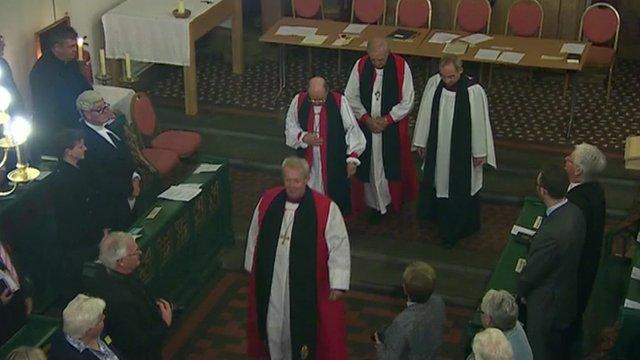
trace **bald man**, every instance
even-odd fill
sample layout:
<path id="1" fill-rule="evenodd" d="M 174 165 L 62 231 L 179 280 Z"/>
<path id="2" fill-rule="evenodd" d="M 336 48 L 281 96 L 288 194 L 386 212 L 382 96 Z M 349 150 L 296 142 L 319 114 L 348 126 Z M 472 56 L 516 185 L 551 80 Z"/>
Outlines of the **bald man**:
<path id="1" fill-rule="evenodd" d="M 312 189 L 331 198 L 339 207 L 343 214 L 349 214 L 351 210 L 349 178 L 353 176 L 360 163 L 359 157 L 365 149 L 366 140 L 355 119 L 348 102 L 344 96 L 337 92 L 329 91 L 326 81 L 321 77 L 313 77 L 309 82 L 307 90 L 295 95 L 288 110 L 285 123 L 285 131 L 286 145 L 297 150 L 297 155 L 306 159 L 311 169 L 310 178 L 308 185 Z"/>
<path id="2" fill-rule="evenodd" d="M 414 92 L 412 76 L 408 65 L 403 58 L 390 52 L 389 44 L 385 38 L 374 38 L 368 42 L 367 54 L 359 59 L 354 66 L 345 90 L 345 94 L 363 132 L 367 141 L 367 146 L 361 157 L 362 164 L 358 167 L 356 180 L 352 189 L 355 195 L 361 199 L 363 191 L 366 204 L 373 209 L 372 218 L 376 223 L 387 210 L 389 203 L 398 212 L 403 202 L 413 200 L 417 194 L 417 181 L 414 164 L 410 152 L 410 142 L 408 134 L 408 114 L 412 110 L 414 101 Z"/>

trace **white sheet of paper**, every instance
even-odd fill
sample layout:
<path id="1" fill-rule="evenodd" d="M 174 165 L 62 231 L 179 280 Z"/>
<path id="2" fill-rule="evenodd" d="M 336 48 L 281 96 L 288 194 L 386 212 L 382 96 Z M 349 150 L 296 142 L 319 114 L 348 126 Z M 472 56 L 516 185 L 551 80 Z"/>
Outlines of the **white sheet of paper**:
<path id="1" fill-rule="evenodd" d="M 522 258 L 519 258 L 517 261 L 515 269 L 514 269 L 516 273 L 521 273 L 521 272 L 526 264 L 526 259 Z"/>
<path id="2" fill-rule="evenodd" d="M 496 61 L 503 62 L 517 64 L 521 61 L 525 54 L 523 53 L 511 52 L 505 51 L 500 54 L 500 55 Z"/>
<path id="3" fill-rule="evenodd" d="M 483 34 L 479 33 L 475 33 L 464 37 L 459 39 L 458 40 L 466 42 L 472 45 L 476 45 L 482 42 L 492 39 L 493 37 Z"/>
<path id="4" fill-rule="evenodd" d="M 625 299 L 624 303 L 624 307 L 627 308 L 631 309 L 640 310 L 640 302 L 634 301 L 629 299 Z"/>
<path id="5" fill-rule="evenodd" d="M 499 56 L 501 52 L 502 51 L 487 49 L 479 49 L 475 55 L 474 57 L 475 59 L 496 61 Z"/>
<path id="6" fill-rule="evenodd" d="M 39 175 L 35 180 L 39 181 L 44 179 L 52 173 L 53 172 L 49 171 L 43 170 L 45 171 L 41 171 Z"/>
<path id="7" fill-rule="evenodd" d="M 0 270 L 0 279 L 4 281 L 12 292 L 15 292 L 20 289 L 20 287 L 9 273 L 2 270 Z"/>
<path id="8" fill-rule="evenodd" d="M 196 187 L 190 186 L 183 186 L 177 185 L 179 186 L 172 186 L 168 189 L 159 195 L 158 194 L 158 198 L 162 198 L 167 200 L 182 201 L 187 202 L 196 197 L 202 190 Z"/>
<path id="9" fill-rule="evenodd" d="M 307 37 L 305 36 L 315 35 L 317 28 L 312 27 L 294 26 L 280 26 L 277 31 L 276 35 L 288 36 L 293 35 Z"/>
<path id="10" fill-rule="evenodd" d="M 634 266 L 631 273 L 631 278 L 636 280 L 640 280 L 640 268 Z"/>
<path id="11" fill-rule="evenodd" d="M 560 51 L 560 53 L 576 54 L 582 54 L 584 50 L 586 45 L 582 43 L 564 43 Z"/>
<path id="12" fill-rule="evenodd" d="M 178 185 L 178 186 L 183 187 L 191 188 L 200 189 L 202 185 L 202 183 L 183 183 Z"/>
<path id="13" fill-rule="evenodd" d="M 518 233 L 522 233 L 531 236 L 535 235 L 536 231 L 517 225 L 514 225 L 511 231 L 511 234 L 516 235 L 518 235 Z"/>
<path id="14" fill-rule="evenodd" d="M 195 169 L 193 173 L 197 174 L 205 172 L 216 172 L 223 165 L 221 164 L 216 164 L 202 163 Z"/>
<path id="15" fill-rule="evenodd" d="M 459 35 L 450 33 L 441 32 L 437 32 L 430 38 L 428 42 L 431 43 L 445 44 L 459 37 Z"/>
<path id="16" fill-rule="evenodd" d="M 314 45 L 320 45 L 324 43 L 328 37 L 327 35 L 309 35 L 311 36 L 306 36 L 301 42 L 301 44 Z"/>
<path id="17" fill-rule="evenodd" d="M 369 25 L 365 24 L 348 24 L 350 25 L 346 26 L 342 32 L 346 33 L 359 34 Z"/>

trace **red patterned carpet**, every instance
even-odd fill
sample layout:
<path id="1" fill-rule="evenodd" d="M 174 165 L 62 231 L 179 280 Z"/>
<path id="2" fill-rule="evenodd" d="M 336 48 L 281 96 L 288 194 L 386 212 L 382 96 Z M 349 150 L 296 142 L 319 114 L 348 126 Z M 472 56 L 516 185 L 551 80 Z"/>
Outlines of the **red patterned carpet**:
<path id="1" fill-rule="evenodd" d="M 222 274 L 209 294 L 173 336 L 164 349 L 164 358 L 198 360 L 210 359 L 225 360 L 246 359 L 245 351 L 246 345 L 245 334 L 247 294 L 247 277 L 244 273 L 228 272 Z M 366 293 L 357 291 L 349 291 L 346 298 L 349 351 L 349 359 L 375 359 L 375 350 L 370 339 L 371 332 L 390 323 L 406 304 L 403 299 Z M 463 330 L 473 313 L 472 309 L 447 305 L 447 317 L 439 359 L 460 359 L 463 355 Z"/>

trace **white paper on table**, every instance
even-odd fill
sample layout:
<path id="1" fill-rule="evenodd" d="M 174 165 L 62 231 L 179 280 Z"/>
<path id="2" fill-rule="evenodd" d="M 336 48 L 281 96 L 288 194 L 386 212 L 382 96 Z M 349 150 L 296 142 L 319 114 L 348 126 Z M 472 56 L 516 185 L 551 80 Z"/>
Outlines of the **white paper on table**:
<path id="1" fill-rule="evenodd" d="M 499 62 L 503 62 L 517 64 L 521 61 L 525 54 L 523 53 L 511 52 L 505 51 L 500 54 L 500 55 L 497 60 Z"/>
<path id="2" fill-rule="evenodd" d="M 430 38 L 428 42 L 431 43 L 445 44 L 459 37 L 459 35 L 450 33 L 441 32 L 437 32 Z"/>
<path id="3" fill-rule="evenodd" d="M 472 45 L 476 45 L 482 42 L 492 39 L 493 37 L 483 34 L 479 33 L 475 33 L 464 37 L 459 39 L 458 40 L 466 42 Z"/>
<path id="4" fill-rule="evenodd" d="M 584 50 L 586 45 L 583 43 L 564 43 L 559 53 L 577 54 L 579 55 L 583 53 Z"/>
<path id="5" fill-rule="evenodd" d="M 181 183 L 183 184 L 179 184 L 178 186 L 190 188 L 200 189 L 202 185 L 202 183 Z"/>
<path id="6" fill-rule="evenodd" d="M 485 49 L 479 49 L 475 55 L 474 57 L 475 59 L 496 61 L 500 55 L 501 51 L 497 50 Z"/>
<path id="7" fill-rule="evenodd" d="M 327 35 L 309 35 L 311 36 L 307 36 L 299 43 L 303 44 L 310 45 L 320 45 L 324 43 L 328 37 Z"/>
<path id="8" fill-rule="evenodd" d="M 48 171 L 44 170 L 46 171 L 41 171 L 39 175 L 35 180 L 37 181 L 45 179 L 48 176 L 53 172 L 49 171 Z"/>
<path id="9" fill-rule="evenodd" d="M 195 169 L 193 173 L 197 174 L 205 172 L 215 172 L 219 170 L 222 165 L 223 164 L 216 164 L 202 163 Z"/>
<path id="10" fill-rule="evenodd" d="M 631 273 L 631 278 L 636 280 L 640 280 L 640 268 L 634 266 Z"/>
<path id="11" fill-rule="evenodd" d="M 518 235 L 518 233 L 522 233 L 526 235 L 533 236 L 535 235 L 536 231 L 517 225 L 514 225 L 511 231 L 511 234 L 516 235 Z"/>
<path id="12" fill-rule="evenodd" d="M 360 46 L 361 47 L 367 47 L 368 45 L 368 41 L 365 41 L 361 43 Z M 640 235 L 640 232 L 639 233 Z"/>
<path id="13" fill-rule="evenodd" d="M 292 26 L 280 26 L 277 31 L 275 35 L 289 36 L 291 35 L 307 37 L 308 36 L 315 35 L 318 29 L 314 27 Z"/>
<path id="14" fill-rule="evenodd" d="M 634 301 L 629 299 L 625 299 L 624 303 L 624 307 L 627 308 L 631 309 L 640 310 L 640 302 Z"/>
<path id="15" fill-rule="evenodd" d="M 346 33 L 359 34 L 369 25 L 367 24 L 348 24 L 350 25 L 346 26 L 342 32 Z"/>
<path id="16" fill-rule="evenodd" d="M 196 197 L 202 190 L 199 188 L 191 186 L 183 186 L 179 185 L 177 186 L 172 186 L 168 189 L 159 195 L 158 194 L 158 198 L 162 198 L 167 200 L 182 201 L 187 202 Z"/>

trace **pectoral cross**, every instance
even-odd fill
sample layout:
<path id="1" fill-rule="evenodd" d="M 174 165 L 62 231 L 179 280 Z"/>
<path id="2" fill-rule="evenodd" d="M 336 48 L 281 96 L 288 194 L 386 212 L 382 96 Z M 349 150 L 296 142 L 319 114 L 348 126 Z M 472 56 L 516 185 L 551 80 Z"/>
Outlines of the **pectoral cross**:
<path id="1" fill-rule="evenodd" d="M 381 95 L 380 91 L 376 91 L 375 93 L 376 101 L 379 101 L 380 99 L 380 95 Z"/>
<path id="2" fill-rule="evenodd" d="M 290 237 L 285 234 L 287 233 L 283 234 L 279 236 L 279 240 L 282 240 L 281 245 L 285 245 L 290 239 Z"/>

